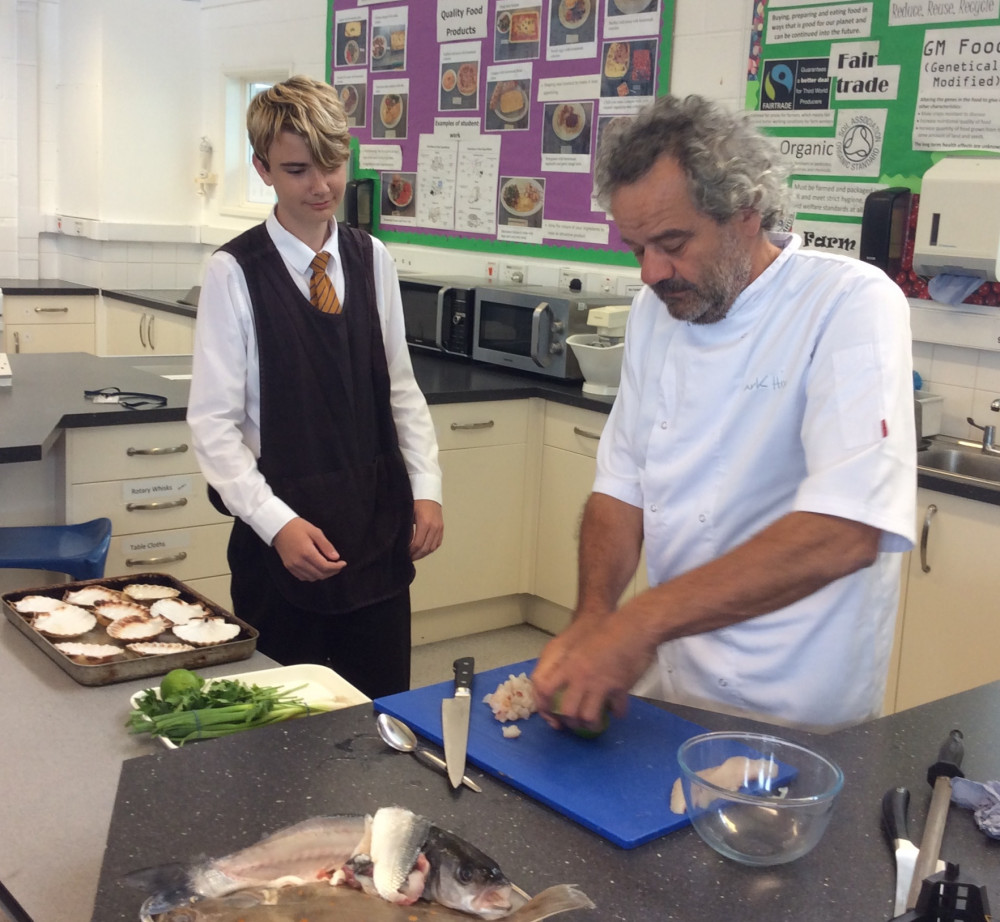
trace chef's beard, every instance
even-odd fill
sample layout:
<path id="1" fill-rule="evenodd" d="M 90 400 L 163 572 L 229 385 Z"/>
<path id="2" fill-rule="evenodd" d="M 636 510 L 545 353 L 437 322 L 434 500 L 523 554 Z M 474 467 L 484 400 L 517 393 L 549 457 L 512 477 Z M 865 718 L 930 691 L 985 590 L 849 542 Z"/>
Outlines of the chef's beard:
<path id="1" fill-rule="evenodd" d="M 651 287 L 675 319 L 697 324 L 713 324 L 723 319 L 740 293 L 749 283 L 752 265 L 749 252 L 732 239 L 723 242 L 717 260 L 709 266 L 700 284 L 696 285 L 678 277 L 654 283 Z"/>

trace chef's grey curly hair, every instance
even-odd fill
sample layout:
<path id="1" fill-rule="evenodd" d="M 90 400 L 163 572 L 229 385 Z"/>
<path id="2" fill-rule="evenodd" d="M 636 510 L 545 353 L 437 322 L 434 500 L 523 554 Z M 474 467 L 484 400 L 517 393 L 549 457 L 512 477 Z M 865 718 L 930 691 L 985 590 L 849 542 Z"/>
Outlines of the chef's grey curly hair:
<path id="1" fill-rule="evenodd" d="M 662 155 L 676 159 L 686 174 L 693 202 L 703 212 L 721 224 L 746 209 L 759 213 L 765 230 L 779 227 L 785 210 L 787 169 L 773 144 L 740 115 L 734 115 L 702 97 L 692 95 L 682 99 L 674 96 L 659 97 L 633 117 L 618 117 L 608 124 L 601 137 L 594 177 L 596 200 L 607 210 L 614 192 L 643 178 Z"/>

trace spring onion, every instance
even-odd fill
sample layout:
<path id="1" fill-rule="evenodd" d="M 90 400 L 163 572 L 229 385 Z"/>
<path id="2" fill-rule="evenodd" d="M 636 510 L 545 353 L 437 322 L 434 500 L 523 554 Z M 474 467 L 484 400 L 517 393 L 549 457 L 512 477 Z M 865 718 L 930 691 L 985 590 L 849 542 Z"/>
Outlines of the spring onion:
<path id="1" fill-rule="evenodd" d="M 270 724 L 332 710 L 328 706 L 310 705 L 294 694 L 305 686 L 285 688 L 250 685 L 238 680 L 224 679 L 207 682 L 189 671 L 186 677 L 169 673 L 160 689 L 147 689 L 137 697 L 127 725 L 133 734 L 145 733 L 166 738 L 178 746 L 190 741 L 215 738 Z"/>

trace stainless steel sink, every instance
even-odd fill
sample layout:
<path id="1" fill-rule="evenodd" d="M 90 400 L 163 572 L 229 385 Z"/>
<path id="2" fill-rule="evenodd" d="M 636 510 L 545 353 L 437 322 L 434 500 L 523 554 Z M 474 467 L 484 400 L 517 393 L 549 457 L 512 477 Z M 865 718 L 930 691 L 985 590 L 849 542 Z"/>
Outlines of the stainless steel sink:
<path id="1" fill-rule="evenodd" d="M 966 447 L 933 445 L 927 449 L 917 453 L 918 470 L 924 471 L 960 481 L 986 483 L 1000 490 L 1000 456 L 986 455 L 975 449 Z"/>

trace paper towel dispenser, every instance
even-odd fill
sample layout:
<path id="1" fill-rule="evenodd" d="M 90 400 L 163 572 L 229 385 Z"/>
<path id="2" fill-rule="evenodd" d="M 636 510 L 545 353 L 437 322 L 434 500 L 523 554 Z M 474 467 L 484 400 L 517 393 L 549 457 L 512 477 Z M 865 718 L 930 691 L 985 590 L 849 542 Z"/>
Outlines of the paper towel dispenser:
<path id="1" fill-rule="evenodd" d="M 931 166 L 923 176 L 914 246 L 913 269 L 918 275 L 929 277 L 946 274 L 969 276 L 987 281 L 997 281 L 1000 276 L 1000 158 L 988 159 L 948 157 Z"/>

